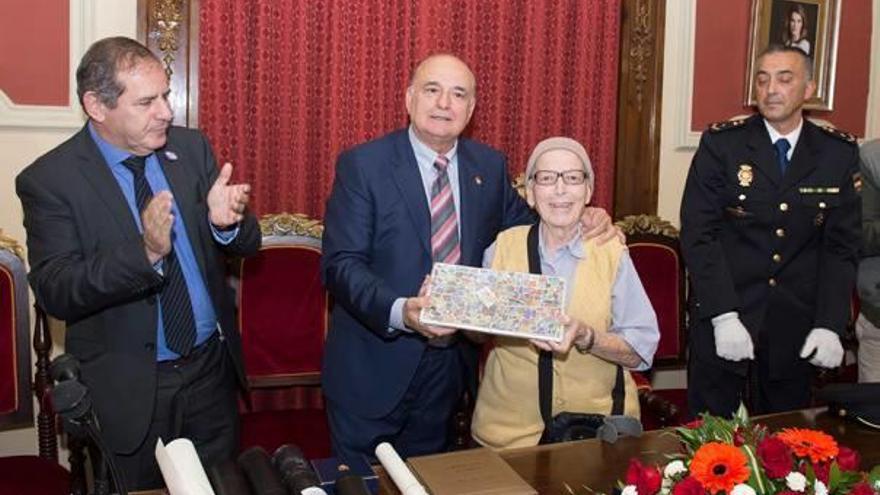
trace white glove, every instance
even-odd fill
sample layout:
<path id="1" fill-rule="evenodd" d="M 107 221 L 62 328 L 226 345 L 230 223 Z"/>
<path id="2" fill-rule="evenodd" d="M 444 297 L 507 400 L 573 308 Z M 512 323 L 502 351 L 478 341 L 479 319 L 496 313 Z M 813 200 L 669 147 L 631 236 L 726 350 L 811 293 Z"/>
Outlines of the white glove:
<path id="1" fill-rule="evenodd" d="M 716 353 L 719 357 L 732 361 L 740 361 L 746 359 L 754 359 L 754 349 L 752 340 L 748 331 L 745 326 L 741 323 L 737 312 L 728 312 L 715 317 L 711 320 L 714 330 Z"/>
<path id="2" fill-rule="evenodd" d="M 827 368 L 834 368 L 841 365 L 844 355 L 844 350 L 837 333 L 825 328 L 813 328 L 806 339 L 800 354 L 800 358 L 808 358 L 815 350 L 815 355 L 810 359 L 810 363 L 816 366 Z"/>

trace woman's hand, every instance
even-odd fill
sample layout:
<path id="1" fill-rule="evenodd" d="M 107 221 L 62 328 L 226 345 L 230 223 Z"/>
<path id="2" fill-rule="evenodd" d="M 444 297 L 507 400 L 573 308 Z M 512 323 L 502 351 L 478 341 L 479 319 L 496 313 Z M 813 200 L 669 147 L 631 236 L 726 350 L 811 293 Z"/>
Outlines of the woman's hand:
<path id="1" fill-rule="evenodd" d="M 593 329 L 581 321 L 576 319 L 571 318 L 564 314 L 562 322 L 565 327 L 565 332 L 562 341 L 558 342 L 551 341 L 530 339 L 530 341 L 536 348 L 558 354 L 564 355 L 568 353 L 573 345 L 580 344 L 585 345 L 595 338 Z"/>

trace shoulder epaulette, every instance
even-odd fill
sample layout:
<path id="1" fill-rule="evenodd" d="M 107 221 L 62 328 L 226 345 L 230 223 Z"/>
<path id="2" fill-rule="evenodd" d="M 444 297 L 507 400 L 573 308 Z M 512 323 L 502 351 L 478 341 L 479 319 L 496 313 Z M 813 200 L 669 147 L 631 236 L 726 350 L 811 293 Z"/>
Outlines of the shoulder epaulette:
<path id="1" fill-rule="evenodd" d="M 852 134 L 841 130 L 829 124 L 823 124 L 818 126 L 821 129 L 827 134 L 831 136 L 846 142 L 853 144 L 857 144 L 857 138 Z"/>
<path id="2" fill-rule="evenodd" d="M 746 122 L 748 118 L 736 118 L 728 120 L 717 122 L 710 124 L 708 128 L 709 132 L 720 132 L 736 128 L 742 127 Z"/>

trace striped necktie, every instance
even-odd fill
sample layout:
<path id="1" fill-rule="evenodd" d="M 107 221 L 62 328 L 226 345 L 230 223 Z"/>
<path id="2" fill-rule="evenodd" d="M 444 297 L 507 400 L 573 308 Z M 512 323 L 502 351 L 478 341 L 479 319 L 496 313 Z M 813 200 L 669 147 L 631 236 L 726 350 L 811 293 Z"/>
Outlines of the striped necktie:
<path id="1" fill-rule="evenodd" d="M 163 265 L 164 283 L 160 290 L 159 299 L 166 342 L 169 349 L 183 356 L 189 354 L 196 340 L 196 331 L 194 314 L 185 278 L 173 248 L 164 258 Z M 134 187 L 138 211 L 142 212 L 153 195 L 152 190 L 145 176 L 146 157 L 141 157 L 132 155 L 121 163 L 131 171 L 134 177 Z"/>
<path id="2" fill-rule="evenodd" d="M 457 218 L 453 198 L 452 191 L 447 172 L 449 161 L 447 157 L 441 154 L 437 158 L 434 163 L 437 174 L 431 189 L 431 245 L 433 261 L 455 264 L 460 260 L 460 250 Z"/>

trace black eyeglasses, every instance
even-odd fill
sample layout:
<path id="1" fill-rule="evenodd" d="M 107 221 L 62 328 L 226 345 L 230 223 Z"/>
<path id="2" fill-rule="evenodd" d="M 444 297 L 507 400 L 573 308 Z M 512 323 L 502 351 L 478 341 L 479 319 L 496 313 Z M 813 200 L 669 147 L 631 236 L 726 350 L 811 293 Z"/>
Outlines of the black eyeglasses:
<path id="1" fill-rule="evenodd" d="M 545 170 L 540 170 L 533 173 L 531 178 L 537 185 L 546 186 L 551 186 L 555 185 L 560 177 L 566 185 L 581 185 L 585 183 L 588 174 L 583 170 L 569 170 L 560 172 Z"/>

